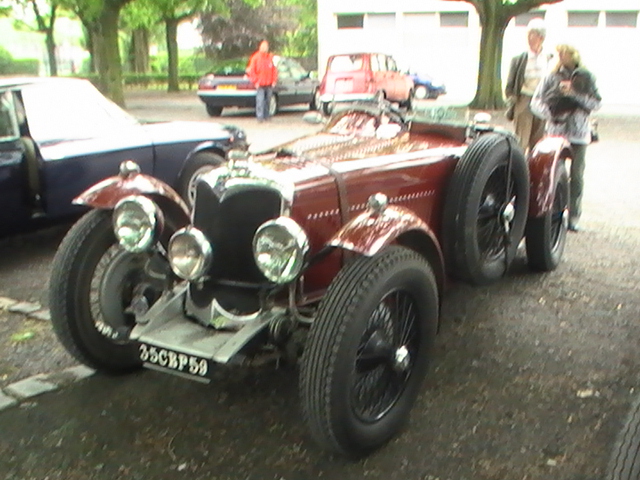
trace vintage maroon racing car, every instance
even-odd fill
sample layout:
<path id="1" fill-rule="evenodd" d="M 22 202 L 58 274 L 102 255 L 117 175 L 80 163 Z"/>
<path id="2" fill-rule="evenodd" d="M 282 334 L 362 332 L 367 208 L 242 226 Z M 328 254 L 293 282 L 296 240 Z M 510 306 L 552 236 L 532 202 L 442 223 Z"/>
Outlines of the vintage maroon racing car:
<path id="1" fill-rule="evenodd" d="M 504 277 L 524 237 L 529 266 L 536 271 L 553 271 L 561 260 L 567 232 L 568 178 L 564 163 L 571 151 L 561 138 L 544 138 L 526 159 L 512 134 L 484 123 L 447 121 L 447 110 L 409 121 L 385 104 L 349 106 L 333 114 L 319 132 L 257 154 L 239 150 L 230 152 L 227 164 L 203 173 L 195 185 L 193 208 L 188 207 L 168 185 L 141 173 L 133 161 L 123 162 L 118 176 L 106 179 L 78 197 L 75 202 L 93 207 L 67 234 L 54 260 L 50 288 L 51 316 L 59 340 L 80 362 L 103 371 L 127 371 L 144 366 L 207 382 L 215 365 L 256 363 L 267 355 L 300 361 L 299 384 L 303 416 L 314 438 L 325 448 L 351 456 L 364 455 L 391 439 L 407 420 L 429 362 L 430 349 L 438 329 L 441 300 L 448 278 L 484 285 Z"/>

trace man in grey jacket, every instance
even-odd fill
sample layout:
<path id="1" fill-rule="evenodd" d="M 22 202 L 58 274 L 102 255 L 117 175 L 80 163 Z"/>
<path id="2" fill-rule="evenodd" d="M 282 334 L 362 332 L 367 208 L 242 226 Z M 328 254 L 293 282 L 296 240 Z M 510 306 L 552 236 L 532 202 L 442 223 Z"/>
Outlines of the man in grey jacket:
<path id="1" fill-rule="evenodd" d="M 533 114 L 530 108 L 531 99 L 540 81 L 547 72 L 550 56 L 542 50 L 546 34 L 546 30 L 543 19 L 533 18 L 527 26 L 527 38 L 529 47 L 527 51 L 514 57 L 511 62 L 505 93 L 509 102 L 513 105 L 513 117 L 515 132 L 518 137 L 523 150 L 531 149 L 544 134 L 544 121 Z"/>

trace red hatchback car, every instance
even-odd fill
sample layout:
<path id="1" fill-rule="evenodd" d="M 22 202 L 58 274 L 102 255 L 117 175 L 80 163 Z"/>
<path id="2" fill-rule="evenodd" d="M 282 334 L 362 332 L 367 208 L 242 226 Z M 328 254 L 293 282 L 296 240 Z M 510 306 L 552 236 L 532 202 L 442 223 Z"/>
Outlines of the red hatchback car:
<path id="1" fill-rule="evenodd" d="M 405 107 L 410 108 L 413 95 L 414 83 L 410 76 L 400 72 L 394 59 L 389 55 L 378 53 L 350 53 L 330 56 L 327 62 L 327 67 L 319 88 L 316 103 L 326 115 L 331 111 L 333 102 L 350 102 L 376 99 L 378 100 L 385 99 L 392 102 L 396 102 Z"/>

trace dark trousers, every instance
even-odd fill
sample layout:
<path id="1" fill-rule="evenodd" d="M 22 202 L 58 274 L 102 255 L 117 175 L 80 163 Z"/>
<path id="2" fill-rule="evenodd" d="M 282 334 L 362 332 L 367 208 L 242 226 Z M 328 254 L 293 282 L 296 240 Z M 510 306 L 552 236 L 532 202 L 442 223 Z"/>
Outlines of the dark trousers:
<path id="1" fill-rule="evenodd" d="M 265 86 L 261 87 L 257 87 L 256 92 L 256 117 L 260 120 L 264 120 L 270 117 L 269 107 L 271 100 L 272 92 L 273 88 L 270 86 Z"/>
<path id="2" fill-rule="evenodd" d="M 582 208 L 581 208 L 584 186 L 584 182 L 583 178 L 584 174 L 586 153 L 587 145 L 571 143 L 573 153 L 573 157 L 571 162 L 570 181 L 570 205 L 569 207 L 570 219 L 573 223 L 577 222 L 581 215 Z"/>

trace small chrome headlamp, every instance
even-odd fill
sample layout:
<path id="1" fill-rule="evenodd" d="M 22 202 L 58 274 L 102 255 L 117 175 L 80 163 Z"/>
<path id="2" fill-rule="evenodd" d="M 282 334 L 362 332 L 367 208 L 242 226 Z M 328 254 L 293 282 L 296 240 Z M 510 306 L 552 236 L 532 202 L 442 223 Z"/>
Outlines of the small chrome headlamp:
<path id="1" fill-rule="evenodd" d="M 213 255 L 213 249 L 210 243 L 201 231 L 192 226 L 188 226 L 179 230 L 171 237 L 168 248 L 168 254 L 169 262 L 174 273 L 181 278 L 191 281 L 201 279 L 206 273 L 211 263 Z"/>
<path id="2" fill-rule="evenodd" d="M 267 221 L 258 228 L 253 238 L 253 250 L 254 258 L 259 269 L 268 280 L 281 284 L 289 282 L 299 275 L 304 265 L 306 255 L 309 249 L 309 242 L 307 236 L 301 227 L 293 219 L 286 217 L 280 217 L 274 220 Z"/>
<path id="3" fill-rule="evenodd" d="M 160 211 L 154 202 L 148 198 L 140 195 L 133 195 L 124 198 L 119 201 L 113 211 L 113 225 L 114 233 L 121 247 L 130 252 L 141 252 L 146 250 L 154 244 L 160 229 Z"/>

